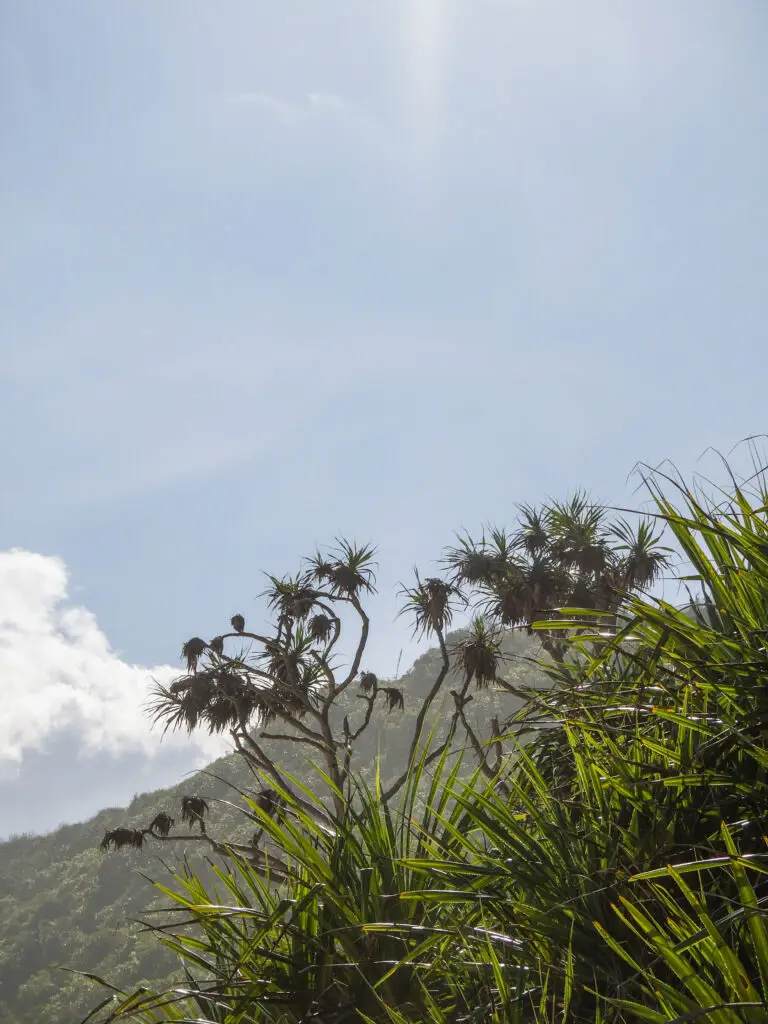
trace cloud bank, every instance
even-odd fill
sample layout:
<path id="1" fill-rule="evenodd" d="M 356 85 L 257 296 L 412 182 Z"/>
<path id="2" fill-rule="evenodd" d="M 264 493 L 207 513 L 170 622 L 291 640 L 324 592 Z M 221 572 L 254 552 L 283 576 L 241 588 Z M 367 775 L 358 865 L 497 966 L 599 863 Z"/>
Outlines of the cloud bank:
<path id="1" fill-rule="evenodd" d="M 227 748 L 224 741 L 203 736 L 167 733 L 163 738 L 161 729 L 151 727 L 145 708 L 154 681 L 166 683 L 181 671 L 170 665 L 147 667 L 126 663 L 111 647 L 92 612 L 69 601 L 67 568 L 61 559 L 18 549 L 0 553 L 0 772 L 6 775 L 18 767 L 27 752 L 44 750 L 47 743 L 64 733 L 77 737 L 83 756 L 107 753 L 117 757 L 134 752 L 152 758 L 162 751 L 196 748 L 202 763 L 220 755 Z"/>

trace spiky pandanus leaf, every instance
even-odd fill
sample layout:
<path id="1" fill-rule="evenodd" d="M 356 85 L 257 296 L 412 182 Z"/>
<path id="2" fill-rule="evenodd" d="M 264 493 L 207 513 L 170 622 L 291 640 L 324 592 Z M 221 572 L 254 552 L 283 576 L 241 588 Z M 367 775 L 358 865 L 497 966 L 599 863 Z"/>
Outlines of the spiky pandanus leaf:
<path id="1" fill-rule="evenodd" d="M 262 703 L 258 689 L 247 679 L 233 671 L 226 670 L 217 673 L 212 677 L 211 684 L 204 706 L 200 712 L 200 716 L 207 724 L 211 732 L 219 733 L 237 726 L 245 726 L 260 709 Z"/>
<path id="2" fill-rule="evenodd" d="M 277 709 L 279 702 L 275 701 L 274 697 L 263 692 L 257 692 L 253 699 L 254 714 L 258 716 L 260 726 L 267 726 L 274 723 L 277 718 Z"/>
<path id="3" fill-rule="evenodd" d="M 468 683 L 475 682 L 479 690 L 496 681 L 501 654 L 499 642 L 500 638 L 497 632 L 488 628 L 482 617 L 476 617 L 473 621 L 469 634 L 458 641 L 453 648 L 457 666 L 461 671 Z"/>
<path id="4" fill-rule="evenodd" d="M 307 702 L 316 696 L 318 685 L 324 680 L 323 667 L 313 655 L 313 641 L 308 631 L 299 628 L 285 641 L 278 638 L 267 641 L 260 657 L 264 664 L 264 669 L 272 684 L 267 700 L 273 707 L 293 716 L 302 716 L 308 712 Z"/>
<path id="5" fill-rule="evenodd" d="M 654 526 L 653 522 L 647 519 L 641 519 L 635 527 L 623 519 L 612 526 L 611 533 L 620 542 L 615 549 L 617 555 L 616 584 L 628 592 L 645 589 L 655 583 L 671 565 L 672 551 L 670 547 L 661 544 L 663 530 Z"/>
<path id="6" fill-rule="evenodd" d="M 275 682 L 283 682 L 293 685 L 297 685 L 301 677 L 302 661 L 301 652 L 295 649 L 287 648 L 277 643 L 268 645 L 265 651 L 266 671 Z"/>
<path id="7" fill-rule="evenodd" d="M 224 670 L 217 673 L 213 678 L 216 689 L 218 695 L 233 700 L 237 700 L 244 699 L 253 689 L 252 684 L 245 678 L 236 672 L 229 670 Z"/>
<path id="8" fill-rule="evenodd" d="M 237 707 L 231 700 L 224 698 L 214 698 L 206 706 L 202 717 L 210 734 L 219 734 L 237 727 L 243 720 Z"/>
<path id="9" fill-rule="evenodd" d="M 327 583 L 330 581 L 333 567 L 333 563 L 331 559 L 323 555 L 318 551 L 308 561 L 311 578 L 320 583 Z"/>
<path id="10" fill-rule="evenodd" d="M 211 684 L 211 673 L 207 671 L 178 679 L 167 688 L 160 686 L 155 688 L 150 706 L 153 720 L 157 723 L 163 722 L 165 731 L 183 728 L 190 732 L 197 726 L 210 698 Z"/>
<path id="11" fill-rule="evenodd" d="M 382 687 L 380 691 L 385 697 L 387 708 L 387 712 L 390 713 L 395 710 L 404 710 L 404 696 L 401 690 L 395 687 Z"/>
<path id="12" fill-rule="evenodd" d="M 186 725 L 188 731 L 192 731 L 204 713 L 211 699 L 213 684 L 211 677 L 206 673 L 193 682 L 182 695 L 179 704 L 179 711 L 181 718 L 181 724 Z"/>
<path id="13" fill-rule="evenodd" d="M 401 586 L 400 595 L 406 598 L 400 614 L 412 614 L 414 618 L 414 633 L 423 636 L 435 633 L 444 633 L 449 627 L 453 618 L 455 603 L 466 603 L 460 589 L 448 581 L 435 577 L 428 578 L 422 581 L 416 572 L 416 585 L 412 587 Z"/>
<path id="14" fill-rule="evenodd" d="M 578 492 L 568 500 L 546 506 L 546 515 L 549 537 L 546 553 L 562 567 L 575 570 L 582 574 L 599 576 L 610 563 L 611 553 L 606 523 L 607 511 L 604 506 L 592 502 L 586 493 Z"/>
<path id="15" fill-rule="evenodd" d="M 182 656 L 186 662 L 188 672 L 192 673 L 196 672 L 198 663 L 205 651 L 207 646 L 206 641 L 199 637 L 192 637 L 183 644 L 182 651 Z"/>
<path id="16" fill-rule="evenodd" d="M 327 641 L 331 634 L 333 626 L 333 620 L 327 615 L 323 613 L 318 613 L 311 618 L 309 624 L 309 634 L 316 642 L 323 642 Z"/>
<path id="17" fill-rule="evenodd" d="M 480 541 L 475 541 L 469 536 L 460 534 L 457 538 L 458 542 L 457 546 L 446 549 L 442 563 L 447 567 L 454 585 L 467 584 L 471 586 L 490 583 L 505 569 L 499 562 L 498 557 L 489 549 L 484 536 Z"/>
<path id="18" fill-rule="evenodd" d="M 330 552 L 330 558 L 319 554 L 309 560 L 311 574 L 314 579 L 327 585 L 331 591 L 343 598 L 355 598 L 362 592 L 374 593 L 375 589 L 375 547 L 368 545 L 359 546 L 339 538 L 335 551 Z"/>
<path id="19" fill-rule="evenodd" d="M 168 688 L 168 693 L 172 696 L 177 696 L 182 693 L 186 692 L 190 685 L 191 680 L 187 677 L 181 677 L 170 684 Z"/>
<path id="20" fill-rule="evenodd" d="M 314 606 L 318 596 L 318 592 L 313 588 L 305 586 L 297 589 L 286 602 L 286 610 L 294 619 L 301 620 L 305 619 L 310 613 Z"/>
<path id="21" fill-rule="evenodd" d="M 300 684 L 303 690 L 312 698 L 319 683 L 326 680 L 323 665 L 317 661 L 313 660 L 302 661 L 300 679 Z"/>
<path id="22" fill-rule="evenodd" d="M 191 828 L 198 824 L 201 832 L 205 833 L 205 826 L 204 817 L 210 808 L 204 798 L 197 796 L 182 796 L 181 801 L 181 819 L 183 823 L 188 823 Z"/>
<path id="23" fill-rule="evenodd" d="M 373 672 L 365 671 L 366 672 L 361 672 L 359 682 L 360 687 L 366 694 L 377 686 L 378 682 L 378 678 Z"/>
<path id="24" fill-rule="evenodd" d="M 258 794 L 254 798 L 253 802 L 263 811 L 270 816 L 274 814 L 285 802 L 278 792 L 271 788 L 263 790 Z"/>
<path id="25" fill-rule="evenodd" d="M 482 606 L 488 614 L 497 619 L 503 626 L 515 626 L 530 620 L 531 608 L 530 592 L 522 575 L 508 576 L 494 586 Z"/>
<path id="26" fill-rule="evenodd" d="M 551 556 L 545 554 L 535 556 L 521 567 L 521 573 L 529 592 L 532 610 L 537 611 L 547 610 L 562 604 L 564 598 L 572 584 L 572 576 L 564 566 Z"/>
<path id="27" fill-rule="evenodd" d="M 577 579 L 569 593 L 566 595 L 564 603 L 573 608 L 592 609 L 603 594 L 607 581 L 603 572 L 603 576 L 596 584 L 584 578 Z"/>
<path id="28" fill-rule="evenodd" d="M 149 830 L 156 833 L 161 836 L 166 837 L 169 835 L 171 829 L 174 825 L 175 821 L 171 816 L 164 812 L 159 812 L 149 825 Z"/>
<path id="29" fill-rule="evenodd" d="M 111 845 L 116 851 L 125 848 L 141 849 L 144 841 L 144 831 L 120 827 L 112 830 L 107 830 L 100 844 L 100 849 L 107 851 Z"/>
<path id="30" fill-rule="evenodd" d="M 512 541 L 516 547 L 522 549 L 528 556 L 532 557 L 547 549 L 550 543 L 550 529 L 549 516 L 546 508 L 523 504 L 518 507 L 518 528 Z"/>
<path id="31" fill-rule="evenodd" d="M 356 593 L 364 584 L 363 579 L 355 568 L 342 562 L 333 563 L 330 574 L 330 582 L 333 589 L 341 593 L 348 595 Z"/>
<path id="32" fill-rule="evenodd" d="M 267 598 L 270 608 L 277 613 L 279 621 L 289 623 L 305 619 L 311 612 L 319 595 L 317 590 L 310 585 L 312 577 L 303 572 L 297 576 L 280 578 L 273 576 L 269 576 L 270 586 L 263 595 Z"/>
<path id="33" fill-rule="evenodd" d="M 425 614 L 434 627 L 443 630 L 447 627 L 451 619 L 450 599 L 454 591 L 453 587 L 447 582 L 437 578 L 430 578 L 424 581 L 424 592 L 426 597 Z"/>

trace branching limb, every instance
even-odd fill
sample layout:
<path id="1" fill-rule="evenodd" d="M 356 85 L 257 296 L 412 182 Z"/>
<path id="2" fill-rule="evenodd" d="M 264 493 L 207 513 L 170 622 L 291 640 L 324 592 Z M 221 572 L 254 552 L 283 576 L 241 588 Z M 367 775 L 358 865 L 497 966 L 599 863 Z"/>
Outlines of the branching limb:
<path id="1" fill-rule="evenodd" d="M 501 764 L 500 746 L 496 743 L 492 744 L 495 754 L 493 765 L 489 760 L 489 747 L 481 743 L 467 718 L 465 711 L 465 705 L 470 701 L 461 702 L 456 692 L 452 691 L 456 702 L 457 712 L 468 739 L 478 761 L 479 766 L 485 776 L 489 778 L 496 778 Z M 498 731 L 498 720 L 494 718 L 495 727 Z"/>
<path id="2" fill-rule="evenodd" d="M 350 739 L 354 742 L 358 739 L 369 726 L 376 699 L 378 695 L 378 685 L 374 682 L 371 694 L 358 694 L 359 697 L 367 701 L 367 705 L 364 718 L 362 723 L 357 730 L 351 733 Z"/>
<path id="3" fill-rule="evenodd" d="M 206 835 L 191 834 L 162 836 L 153 831 L 145 830 L 156 840 L 160 842 L 172 842 L 207 841 L 214 852 L 223 857 L 230 857 L 234 854 L 241 856 L 262 876 L 273 876 L 283 880 L 289 877 L 289 867 L 278 858 L 254 846 L 228 842 L 222 843 Z"/>
<path id="4" fill-rule="evenodd" d="M 438 640 L 442 661 L 441 668 L 432 687 L 423 702 L 417 717 L 406 766 L 402 773 L 388 788 L 381 798 L 386 802 L 393 797 L 403 785 L 412 769 L 422 735 L 426 718 L 431 706 L 441 689 L 450 669 L 450 660 L 442 628 L 434 631 Z"/>
<path id="5" fill-rule="evenodd" d="M 497 688 L 526 703 L 531 698 L 531 690 L 523 690 L 506 681 L 502 678 L 497 678 L 495 684 Z"/>
<path id="6" fill-rule="evenodd" d="M 367 645 L 370 627 L 370 620 L 357 597 L 353 596 L 349 600 L 361 620 L 360 635 L 353 660 L 347 675 L 341 684 L 330 692 L 325 701 L 328 706 L 344 692 L 359 674 L 363 656 Z"/>
<path id="7" fill-rule="evenodd" d="M 318 806 L 305 799 L 301 794 L 297 792 L 277 766 L 250 734 L 232 734 L 239 753 L 256 764 L 259 770 L 269 775 L 278 786 L 290 795 L 291 800 L 314 820 L 327 823 L 328 817 Z M 247 742 L 247 749 L 243 742 Z"/>
<path id="8" fill-rule="evenodd" d="M 266 740 L 281 741 L 291 743 L 303 743 L 316 749 L 325 756 L 327 749 L 326 745 L 321 741 L 298 735 L 281 734 L 262 732 L 259 737 Z"/>
<path id="9" fill-rule="evenodd" d="M 251 759 L 258 767 L 262 771 L 267 774 L 298 803 L 302 803 L 299 796 L 274 763 L 262 749 L 258 743 L 246 732 L 241 734 L 233 732 L 233 738 L 238 752 Z"/>
<path id="10" fill-rule="evenodd" d="M 349 774 L 354 743 L 366 730 L 370 723 L 372 714 L 379 691 L 378 684 L 374 677 L 371 691 L 367 694 L 358 694 L 359 698 L 365 700 L 367 705 L 363 721 L 357 729 L 352 731 L 349 722 L 349 716 L 345 715 L 342 725 L 344 739 L 345 753 L 342 771 L 343 784 L 346 784 Z"/>

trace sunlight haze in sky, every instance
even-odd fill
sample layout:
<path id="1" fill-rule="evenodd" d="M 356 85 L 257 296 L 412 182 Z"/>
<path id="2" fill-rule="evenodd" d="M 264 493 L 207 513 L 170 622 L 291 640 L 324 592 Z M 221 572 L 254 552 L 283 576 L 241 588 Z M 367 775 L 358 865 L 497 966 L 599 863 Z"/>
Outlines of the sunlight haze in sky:
<path id="1" fill-rule="evenodd" d="M 204 744 L 148 736 L 143 707 L 153 679 L 173 676 L 185 638 L 219 633 L 236 610 L 259 621 L 264 569 L 280 574 L 339 533 L 379 545 L 380 588 L 367 667 L 386 674 L 418 652 L 398 608 L 397 587 L 416 564 L 429 570 L 457 529 L 514 521 L 514 506 L 585 487 L 601 500 L 638 504 L 632 467 L 669 458 L 687 473 L 708 445 L 724 448 L 766 428 L 768 216 L 768 6 L 761 0 L 637 3 L 632 0 L 418 0 L 276 4 L 259 1 L 0 2 L 0 478 L 0 834 L 48 829 L 178 778 L 216 753 Z"/>

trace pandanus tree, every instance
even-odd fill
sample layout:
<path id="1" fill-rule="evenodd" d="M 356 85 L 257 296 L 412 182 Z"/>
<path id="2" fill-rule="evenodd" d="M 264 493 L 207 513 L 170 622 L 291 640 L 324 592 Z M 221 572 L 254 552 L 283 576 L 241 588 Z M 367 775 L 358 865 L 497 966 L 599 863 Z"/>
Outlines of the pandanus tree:
<path id="1" fill-rule="evenodd" d="M 670 549 L 661 543 L 661 532 L 650 520 L 642 519 L 634 526 L 624 519 L 610 520 L 608 508 L 590 502 L 586 493 L 576 493 L 569 501 L 520 507 L 518 525 L 512 534 L 496 528 L 476 539 L 464 534 L 447 552 L 445 562 L 454 585 L 471 594 L 486 618 L 503 628 L 524 627 L 531 632 L 534 621 L 563 619 L 562 609 L 592 609 L 617 614 L 629 595 L 651 588 L 670 564 Z M 554 627 L 539 633 L 544 648 L 554 660 L 562 661 L 567 647 L 562 631 Z"/>
<path id="2" fill-rule="evenodd" d="M 212 733 L 229 733 L 235 746 L 253 769 L 289 792 L 292 784 L 265 750 L 264 740 L 275 739 L 302 745 L 323 764 L 339 811 L 348 775 L 348 750 L 370 721 L 370 714 L 355 728 L 347 715 L 338 729 L 334 713 L 343 694 L 358 683 L 369 632 L 369 619 L 362 602 L 375 591 L 374 549 L 341 541 L 335 550 L 309 558 L 295 576 L 269 576 L 265 597 L 271 620 L 263 630 L 252 630 L 241 613 L 231 617 L 231 629 L 207 641 L 195 636 L 181 648 L 188 672 L 169 686 L 156 688 L 152 710 L 156 720 L 167 729 L 206 729 Z M 358 622 L 348 663 L 340 673 L 337 652 L 350 617 Z M 359 689 L 370 710 L 380 697 L 392 707 L 398 703 L 377 686 Z M 290 735 L 280 734 L 279 727 L 287 727 Z"/>
<path id="3" fill-rule="evenodd" d="M 445 553 L 445 576 L 420 577 L 402 588 L 403 612 L 411 616 L 417 636 L 431 640 L 439 650 L 438 666 L 429 690 L 421 695 L 406 693 L 363 666 L 371 625 L 365 605 L 376 589 L 374 548 L 340 540 L 332 550 L 307 558 L 294 576 L 269 576 L 265 597 L 270 621 L 255 631 L 240 612 L 232 616 L 229 629 L 208 640 L 194 635 L 181 648 L 187 672 L 168 686 L 157 686 L 152 703 L 153 718 L 165 728 L 228 734 L 262 786 L 288 796 L 306 812 L 337 820 L 346 812 L 355 746 L 381 713 L 415 712 L 406 760 L 384 774 L 381 797 L 387 802 L 402 788 L 428 734 L 437 698 L 444 695 L 452 667 L 460 683 L 450 693 L 446 718 L 427 763 L 442 756 L 448 747 L 471 746 L 485 775 L 496 777 L 503 763 L 505 725 L 493 717 L 479 729 L 466 715 L 472 689 L 491 687 L 515 691 L 503 678 L 501 640 L 504 630 L 517 626 L 530 630 L 535 620 L 558 620 L 560 608 L 583 607 L 617 612 L 626 596 L 654 583 L 668 562 L 668 550 L 660 545 L 658 533 L 644 520 L 634 531 L 626 521 L 610 522 L 607 511 L 579 493 L 567 502 L 520 508 L 517 527 L 511 534 L 496 528 L 476 541 L 465 535 Z M 328 783 L 324 801 L 312 806 L 271 754 L 268 740 L 296 746 L 321 765 Z M 171 832 L 165 818 L 141 832 L 157 840 L 194 839 L 222 846 L 205 826 L 206 801 L 186 797 L 179 818 L 190 827 L 183 838 Z M 541 633 L 544 650 L 561 662 L 565 651 L 564 630 L 554 627 Z M 457 614 L 470 612 L 472 616 L 455 643 L 447 637 Z"/>
<path id="4" fill-rule="evenodd" d="M 425 794 L 419 787 L 425 753 L 402 787 L 402 808 L 392 808 L 373 790 L 331 830 L 297 813 L 285 828 L 277 816 L 291 807 L 275 788 L 251 802 L 262 815 L 263 828 L 302 865 L 278 892 L 259 882 L 257 905 L 243 907 L 247 930 L 232 905 L 214 906 L 193 877 L 177 903 L 201 920 L 203 937 L 175 937 L 190 963 L 204 968 L 207 988 L 185 986 L 202 1008 L 182 1019 L 277 1021 L 441 1021 L 763 1021 L 768 1007 L 768 936 L 765 925 L 765 844 L 768 766 L 768 643 L 768 487 L 762 477 L 756 498 L 735 487 L 730 503 L 711 501 L 685 486 L 676 505 L 651 481 L 659 522 L 666 522 L 688 564 L 679 583 L 697 582 L 703 592 L 684 608 L 641 592 L 658 580 L 670 556 L 647 521 L 634 529 L 578 502 L 521 511 L 520 531 L 475 543 L 465 537 L 448 553 L 449 579 L 418 577 L 403 593 L 417 630 L 435 640 L 443 662 L 455 666 L 462 684 L 453 693 L 459 744 L 469 690 L 503 685 L 501 636 L 505 627 L 564 629 L 573 635 L 573 651 L 553 668 L 571 687 L 542 693 L 520 713 L 529 727 L 534 714 L 546 725 L 542 744 L 530 743 L 499 780 L 460 779 L 442 758 Z M 363 702 L 391 699 L 376 675 L 368 670 L 354 680 Z M 492 722 L 490 744 L 465 732 L 486 763 L 504 747 L 503 729 Z M 124 828 L 105 836 L 104 846 L 141 847 L 145 834 Z M 144 988 L 109 1017 L 138 1016 L 147 1005 Z M 450 642 L 446 634 L 458 613 L 474 605 L 471 625 Z M 596 614 L 580 617 L 562 611 L 578 605 Z M 446 681 L 441 667 L 434 692 Z"/>
<path id="5" fill-rule="evenodd" d="M 286 797 L 305 813 L 324 818 L 329 824 L 342 818 L 348 805 L 354 750 L 364 732 L 375 724 L 377 711 L 386 715 L 415 710 L 406 761 L 383 779 L 382 800 L 389 801 L 401 790 L 420 753 L 431 722 L 430 713 L 450 674 L 452 655 L 446 636 L 456 610 L 467 603 L 456 585 L 433 576 L 403 588 L 405 610 L 413 616 L 417 633 L 436 639 L 440 654 L 436 675 L 427 694 L 406 693 L 362 666 L 371 626 L 364 602 L 375 592 L 374 549 L 341 541 L 330 552 L 309 557 L 294 576 L 269 576 L 265 595 L 270 620 L 263 629 L 253 630 L 241 613 L 231 617 L 231 628 L 207 640 L 196 635 L 183 643 L 182 656 L 187 671 L 168 686 L 157 685 L 150 708 L 154 718 L 164 729 L 205 730 L 213 734 L 229 734 L 236 749 L 260 780 L 256 802 L 268 815 L 278 811 Z M 204 841 L 223 854 L 234 850 L 254 858 L 253 846 L 237 848 L 213 835 L 206 825 L 207 803 L 201 796 L 182 798 L 180 822 L 188 827 L 183 834 L 172 832 L 173 820 L 165 810 L 147 828 L 105 838 L 103 848 L 137 845 L 148 837 L 160 841 Z M 272 756 L 268 740 L 297 746 L 319 764 L 328 782 L 324 799 L 313 804 Z M 427 752 L 427 765 L 444 755 L 463 720 L 470 684 L 485 685 L 494 672 L 469 653 L 457 662 L 463 674 L 442 740 Z"/>

